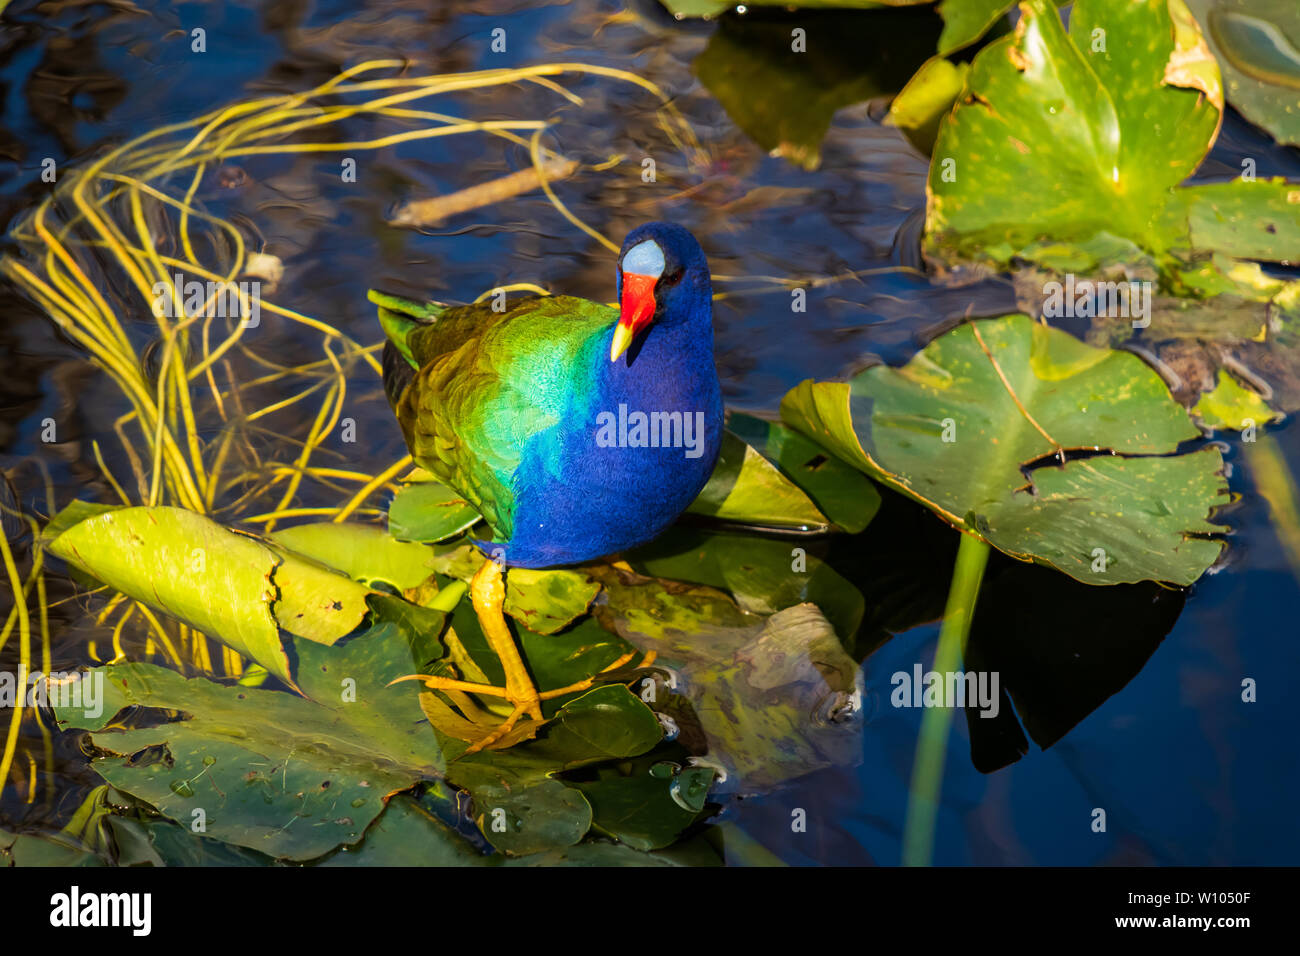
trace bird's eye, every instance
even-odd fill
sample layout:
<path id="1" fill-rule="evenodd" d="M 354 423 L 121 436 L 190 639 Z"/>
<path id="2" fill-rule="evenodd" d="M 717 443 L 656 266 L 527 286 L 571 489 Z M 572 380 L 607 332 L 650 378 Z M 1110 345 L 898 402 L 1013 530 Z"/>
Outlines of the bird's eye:
<path id="1" fill-rule="evenodd" d="M 661 286 L 672 286 L 680 282 L 684 274 L 684 269 L 679 266 L 662 277 L 660 282 Z"/>

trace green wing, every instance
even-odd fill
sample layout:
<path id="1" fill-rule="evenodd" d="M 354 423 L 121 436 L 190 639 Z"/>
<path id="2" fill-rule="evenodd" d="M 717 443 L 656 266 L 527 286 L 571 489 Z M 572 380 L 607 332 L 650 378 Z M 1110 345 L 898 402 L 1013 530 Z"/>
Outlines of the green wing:
<path id="1" fill-rule="evenodd" d="M 571 415 L 585 419 L 591 395 L 593 359 L 606 349 L 617 311 L 573 296 L 537 297 L 518 301 L 501 313 L 484 303 L 460 307 L 414 303 L 373 292 L 369 295 L 380 307 L 380 321 L 400 358 L 410 367 L 400 378 L 410 380 L 388 394 L 416 463 L 453 488 L 475 506 L 492 527 L 498 540 L 508 540 L 512 533 L 517 473 L 526 444 L 537 434 L 554 427 Z"/>

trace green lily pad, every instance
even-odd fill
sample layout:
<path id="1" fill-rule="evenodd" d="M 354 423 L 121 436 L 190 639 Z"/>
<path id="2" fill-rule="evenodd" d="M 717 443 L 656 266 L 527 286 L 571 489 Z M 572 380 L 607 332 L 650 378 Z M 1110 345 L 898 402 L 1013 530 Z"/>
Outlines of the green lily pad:
<path id="1" fill-rule="evenodd" d="M 428 480 L 415 482 L 402 488 L 395 497 L 389 509 L 389 533 L 398 540 L 431 543 L 445 541 L 468 529 L 479 520 L 479 513 L 455 491 L 437 481 Z"/>
<path id="2" fill-rule="evenodd" d="M 1257 393 L 1242 387 L 1232 376 L 1219 372 L 1214 389 L 1201 395 L 1192 411 L 1207 427 L 1240 430 L 1251 425 L 1261 426 L 1280 417 Z"/>
<path id="3" fill-rule="evenodd" d="M 555 634 L 586 613 L 601 587 L 581 572 L 565 570 L 540 570 L 512 568 L 507 577 L 507 591 L 504 608 L 505 612 L 527 626 L 533 632 L 545 635 Z"/>
<path id="4" fill-rule="evenodd" d="M 208 836 L 276 858 L 303 860 L 317 857 L 343 843 L 356 843 L 391 794 L 443 773 L 443 758 L 411 688 L 386 685 L 411 669 L 413 635 L 394 618 L 339 646 L 330 647 L 298 640 L 296 682 L 307 698 L 283 691 L 224 686 L 203 678 L 187 679 L 170 670 L 143 663 L 111 665 L 98 669 L 104 675 L 104 710 L 97 717 L 73 707 L 55 709 L 60 727 L 87 730 L 97 755 L 91 766 L 111 785 L 147 803 L 182 826 L 191 827 L 201 820 Z M 146 708 L 144 726 L 124 726 L 113 719 L 119 711 L 132 705 Z M 416 608 L 426 633 L 436 633 L 444 615 Z M 376 613 L 387 614 L 387 602 L 404 603 L 375 595 Z M 155 710 L 180 712 L 180 719 L 158 721 Z"/>
<path id="5" fill-rule="evenodd" d="M 711 767 L 686 767 L 649 757 L 602 770 L 594 780 L 571 783 L 573 787 L 581 791 L 592 805 L 595 830 L 614 836 L 622 843 L 640 850 L 652 850 L 666 847 L 674 843 L 683 831 L 703 816 L 707 792 L 716 772 Z"/>
<path id="6" fill-rule="evenodd" d="M 1045 0 L 1026 0 L 1015 34 L 996 40 L 975 57 L 964 97 L 940 131 L 930 175 L 926 251 L 943 259 L 974 258 L 1006 266 L 1014 256 L 1040 262 L 1036 246 L 1044 239 L 1081 242 L 1102 234 L 1129 240 L 1144 248 L 1162 250 L 1172 238 L 1162 212 L 1172 190 L 1195 170 L 1216 135 L 1223 103 L 1212 56 L 1198 47 L 1194 23 L 1186 38 L 1176 38 L 1173 21 L 1164 3 L 1131 3 L 1126 0 L 1078 0 L 1068 36 L 1055 7 Z M 1101 29 L 1104 48 L 1093 41 L 1092 30 Z"/>
<path id="7" fill-rule="evenodd" d="M 1222 70 L 1228 101 L 1252 122 L 1268 131 L 1281 143 L 1300 147 L 1300 6 L 1291 0 L 1187 0 L 1188 5 L 1197 18 Z"/>
<path id="8" fill-rule="evenodd" d="M 365 617 L 367 589 L 314 563 L 276 550 L 251 536 L 237 534 L 203 516 L 174 507 L 134 507 L 90 512 L 64 512 L 50 524 L 57 534 L 47 536 L 49 550 L 99 581 L 224 643 L 292 685 L 280 630 L 327 645 L 354 631 Z"/>
<path id="9" fill-rule="evenodd" d="M 654 747 L 662 738 L 661 725 L 650 709 L 622 685 L 613 684 L 595 688 L 567 702 L 543 730 L 541 737 L 500 752 L 481 752 L 449 762 L 447 779 L 470 792 L 475 806 L 475 820 L 486 839 L 499 850 L 516 856 L 576 844 L 592 828 L 592 807 L 584 795 L 554 777 L 560 772 L 610 760 L 639 756 Z M 465 744 L 447 740 L 447 753 L 463 752 Z"/>
<path id="10" fill-rule="evenodd" d="M 1137 3 L 1126 0 L 1077 0 L 1072 9 L 1068 34 L 1049 0 L 1025 0 L 1015 34 L 994 41 L 976 56 L 960 100 L 940 127 L 929 178 L 925 253 L 946 268 L 974 263 L 1006 270 L 1025 262 L 1056 272 L 1155 272 L 1166 289 L 1189 295 L 1181 275 L 1212 253 L 1277 262 L 1295 256 L 1296 187 L 1276 180 L 1182 187 L 1217 138 L 1224 97 L 1218 67 L 1183 0 Z M 1269 298 L 1254 284 L 1242 284 L 1235 292 L 1264 306 Z M 1242 211 L 1260 219 L 1241 226 Z"/>
<path id="11" fill-rule="evenodd" d="M 366 584 L 385 583 L 401 590 L 414 588 L 429 578 L 434 572 L 432 549 L 427 545 L 410 541 L 399 541 L 379 527 L 355 524 L 322 522 L 301 525 L 280 530 L 272 534 L 272 539 L 296 554 L 308 557 Z"/>
<path id="12" fill-rule="evenodd" d="M 807 495 L 761 454 L 728 430 L 724 435 L 718 462 L 708 483 L 687 512 L 739 523 L 805 529 L 829 526 L 828 520 Z"/>
<path id="13" fill-rule="evenodd" d="M 774 466 L 803 492 L 823 515 L 839 528 L 855 534 L 865 529 L 880 507 L 880 496 L 874 485 L 857 470 L 843 464 L 801 434 L 779 423 L 737 413 L 729 417 L 729 430 Z M 753 524 L 770 523 L 758 519 L 760 512 L 756 509 Z M 766 473 L 754 468 L 754 473 L 766 477 Z"/>
<path id="14" fill-rule="evenodd" d="M 670 857 L 642 852 L 620 844 L 588 841 L 575 845 L 517 857 L 482 853 L 415 800 L 400 794 L 391 800 L 382 815 L 374 822 L 360 845 L 332 855 L 319 864 L 326 867 L 361 866 L 445 867 L 452 866 L 511 867 L 548 866 L 677 866 Z"/>
<path id="15" fill-rule="evenodd" d="M 1011 556 L 1052 566 L 1086 583 L 1101 584 L 1153 580 L 1188 585 L 1217 559 L 1223 542 L 1206 537 L 1225 530 L 1207 520 L 1211 510 L 1228 502 L 1220 454 L 1213 446 L 1178 455 L 1178 445 L 1200 433 L 1156 373 L 1132 353 L 1093 348 L 1060 331 L 1017 315 L 964 324 L 935 340 L 900 370 L 877 365 L 846 383 L 801 383 L 782 400 L 782 417 L 863 470 L 926 505 L 959 530 L 979 536 Z M 1060 448 L 1090 453 L 1061 464 L 1054 457 Z"/>

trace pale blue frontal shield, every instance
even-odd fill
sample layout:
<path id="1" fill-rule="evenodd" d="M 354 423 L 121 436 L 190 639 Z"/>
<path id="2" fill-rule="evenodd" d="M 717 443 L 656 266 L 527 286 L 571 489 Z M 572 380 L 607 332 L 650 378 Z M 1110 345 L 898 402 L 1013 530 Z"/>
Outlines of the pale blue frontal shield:
<path id="1" fill-rule="evenodd" d="M 623 272 L 653 277 L 661 276 L 665 267 L 665 260 L 663 252 L 659 245 L 653 240 L 645 240 L 632 247 L 624 257 L 622 266 Z"/>

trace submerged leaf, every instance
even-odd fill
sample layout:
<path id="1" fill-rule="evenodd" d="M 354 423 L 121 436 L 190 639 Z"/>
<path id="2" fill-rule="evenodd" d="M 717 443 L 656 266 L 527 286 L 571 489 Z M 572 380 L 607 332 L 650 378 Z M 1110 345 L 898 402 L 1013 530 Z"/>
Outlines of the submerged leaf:
<path id="1" fill-rule="evenodd" d="M 801 16 L 796 25 L 802 31 L 804 48 L 792 41 L 791 24 L 783 20 L 748 17 L 723 20 L 691 68 L 740 128 L 763 149 L 809 171 L 817 168 L 821 158 L 821 145 L 837 109 L 900 90 L 914 70 L 933 52 L 938 22 L 928 11 L 887 9 L 864 14 L 822 12 Z M 817 6 L 855 6 L 844 2 Z"/>
<path id="2" fill-rule="evenodd" d="M 823 561 L 787 540 L 734 534 L 703 533 L 692 529 L 678 528 L 628 555 L 629 562 L 647 575 L 715 587 L 729 592 L 743 609 L 758 614 L 770 614 L 803 602 L 816 604 L 846 641 L 856 634 L 866 609 L 862 593 Z M 833 458 L 838 467 L 849 468 Z"/>
<path id="3" fill-rule="evenodd" d="M 1240 430 L 1252 425 L 1261 426 L 1279 417 L 1258 394 L 1241 386 L 1232 376 L 1220 372 L 1214 389 L 1201 395 L 1192 412 L 1209 427 Z"/>
<path id="4" fill-rule="evenodd" d="M 728 787 L 753 794 L 827 766 L 849 766 L 861 758 L 860 722 L 852 719 L 857 707 L 855 663 L 844 651 L 833 629 L 813 604 L 797 605 L 766 618 L 742 611 L 724 595 L 707 587 L 665 586 L 664 582 L 606 569 L 600 573 L 610 601 L 596 610 L 603 623 L 643 650 L 658 652 L 658 662 L 674 669 L 683 680 L 673 693 L 655 704 L 682 723 L 683 739 L 697 735 L 711 762 L 727 769 Z"/>

